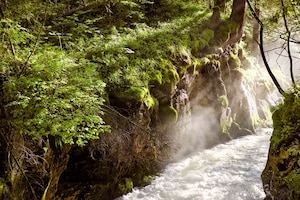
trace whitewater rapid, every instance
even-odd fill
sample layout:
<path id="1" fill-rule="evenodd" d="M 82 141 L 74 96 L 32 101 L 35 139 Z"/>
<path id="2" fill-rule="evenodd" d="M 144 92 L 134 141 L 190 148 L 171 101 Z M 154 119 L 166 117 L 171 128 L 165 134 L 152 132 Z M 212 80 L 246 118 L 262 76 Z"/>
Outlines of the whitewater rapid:
<path id="1" fill-rule="evenodd" d="M 231 200 L 261 200 L 265 197 L 260 177 L 262 171 L 266 163 L 269 144 L 269 140 L 271 135 L 271 129 L 264 129 L 256 134 L 247 136 L 233 140 L 227 143 L 218 145 L 210 149 L 202 150 L 178 162 L 169 164 L 159 176 L 155 177 L 151 184 L 143 188 L 134 188 L 132 192 L 122 197 L 117 200 L 134 200 L 138 199 L 145 200 Z"/>

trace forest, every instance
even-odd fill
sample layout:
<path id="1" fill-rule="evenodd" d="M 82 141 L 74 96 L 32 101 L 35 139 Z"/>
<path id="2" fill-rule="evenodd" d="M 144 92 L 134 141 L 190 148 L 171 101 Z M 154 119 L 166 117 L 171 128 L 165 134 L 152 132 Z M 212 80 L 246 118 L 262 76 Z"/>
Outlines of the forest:
<path id="1" fill-rule="evenodd" d="M 273 196 L 277 199 L 296 199 L 300 197 L 300 152 L 299 47 L 300 41 L 299 28 L 300 0 L 294 0 L 96 0 L 0 0 L 0 199 L 113 199 L 131 191 L 134 186 L 144 186 L 171 161 L 181 145 L 177 137 L 187 127 L 189 122 L 198 123 L 195 114 L 209 112 L 209 128 L 199 127 L 216 133 L 215 138 L 207 137 L 200 138 L 206 148 L 242 136 L 255 133 L 256 128 L 273 125 L 268 163 L 262 177 L 267 198 Z M 284 57 L 288 63 L 284 70 L 289 72 L 286 77 L 279 76 L 268 55 L 267 45 L 276 42 L 276 59 Z M 256 112 L 251 112 L 251 107 L 247 98 L 251 92 L 257 94 L 256 101 L 263 102 Z M 267 103 L 266 96 L 274 92 L 285 100 L 275 106 Z M 264 70 L 270 77 L 262 78 L 260 70 Z M 247 75 L 247 69 L 253 69 L 252 76 Z M 195 143 L 201 143 L 196 138 Z"/>

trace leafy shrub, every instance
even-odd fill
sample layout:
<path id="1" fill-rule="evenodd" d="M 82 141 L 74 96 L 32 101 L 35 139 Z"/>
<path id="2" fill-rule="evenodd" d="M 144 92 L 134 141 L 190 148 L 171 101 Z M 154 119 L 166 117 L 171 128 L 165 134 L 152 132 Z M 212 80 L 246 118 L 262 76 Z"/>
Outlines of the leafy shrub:
<path id="1" fill-rule="evenodd" d="M 60 49 L 59 47 L 53 47 L 46 45 L 39 45 L 39 49 L 32 45 L 37 43 L 38 38 L 31 34 L 24 28 L 17 23 L 10 20 L 2 20 L 0 30 L 5 39 L 3 46 L 6 53 L 3 57 L 3 61 L 0 72 L 4 79 L 3 87 L 4 93 L 5 107 L 10 114 L 9 122 L 14 129 L 21 133 L 31 135 L 35 138 L 39 138 L 50 135 L 60 136 L 63 143 L 75 144 L 82 146 L 92 139 L 97 139 L 99 134 L 105 131 L 109 131 L 109 127 L 105 125 L 101 117 L 102 114 L 101 107 L 104 101 L 104 91 L 105 85 L 99 78 L 97 71 L 97 65 L 83 58 L 78 58 L 73 55 Z M 11 48 L 13 48 L 13 52 L 9 53 Z"/>

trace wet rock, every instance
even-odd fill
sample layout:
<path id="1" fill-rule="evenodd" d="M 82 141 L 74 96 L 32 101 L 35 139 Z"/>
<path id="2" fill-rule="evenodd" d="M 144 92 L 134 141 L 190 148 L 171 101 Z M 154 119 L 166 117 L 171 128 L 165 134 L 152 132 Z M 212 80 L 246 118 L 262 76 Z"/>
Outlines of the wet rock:
<path id="1" fill-rule="evenodd" d="M 280 105 L 273 115 L 273 123 L 274 129 L 272 134 L 267 163 L 262 175 L 262 180 L 266 195 L 267 195 L 266 199 L 270 199 L 271 197 L 277 200 L 294 199 L 300 199 L 300 142 L 300 128 L 299 124 L 300 114 L 299 99 L 293 94 L 286 94 L 284 103 Z"/>

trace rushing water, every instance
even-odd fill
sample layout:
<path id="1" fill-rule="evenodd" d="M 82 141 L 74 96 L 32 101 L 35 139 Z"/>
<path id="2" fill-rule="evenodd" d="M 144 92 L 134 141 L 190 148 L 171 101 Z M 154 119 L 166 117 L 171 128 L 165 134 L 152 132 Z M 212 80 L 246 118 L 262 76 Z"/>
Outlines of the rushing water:
<path id="1" fill-rule="evenodd" d="M 221 144 L 209 149 L 200 151 L 178 162 L 169 164 L 161 174 L 153 180 L 151 184 L 143 188 L 135 188 L 132 192 L 118 199 L 122 200 L 134 200 L 138 199 L 149 200 L 203 200 L 254 200 L 263 199 L 265 195 L 263 191 L 260 176 L 263 169 L 266 163 L 271 129 L 265 129 L 256 134 L 233 140 L 225 144 Z"/>

